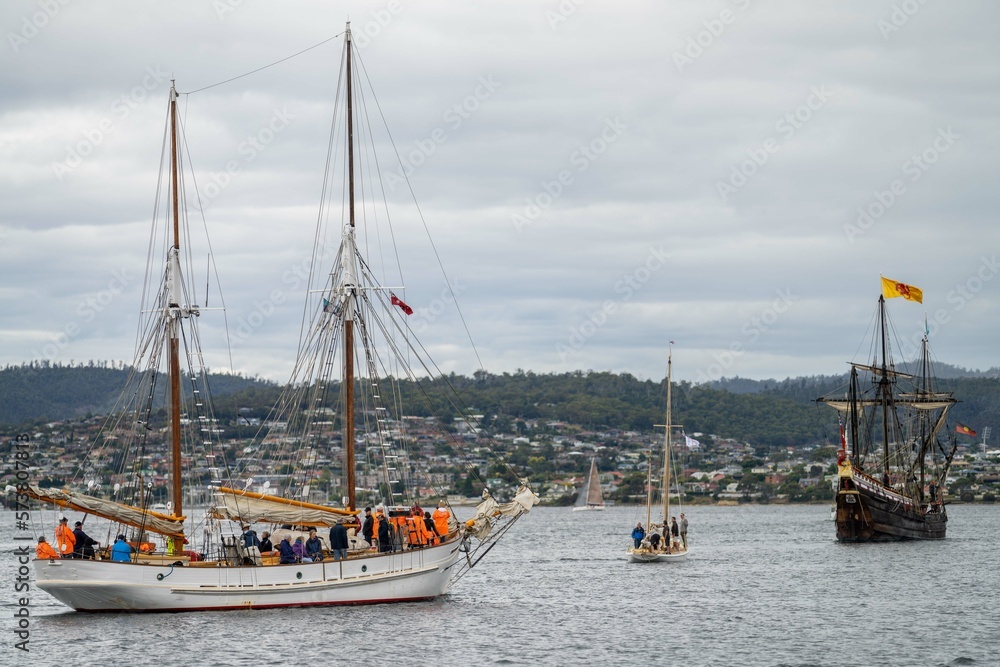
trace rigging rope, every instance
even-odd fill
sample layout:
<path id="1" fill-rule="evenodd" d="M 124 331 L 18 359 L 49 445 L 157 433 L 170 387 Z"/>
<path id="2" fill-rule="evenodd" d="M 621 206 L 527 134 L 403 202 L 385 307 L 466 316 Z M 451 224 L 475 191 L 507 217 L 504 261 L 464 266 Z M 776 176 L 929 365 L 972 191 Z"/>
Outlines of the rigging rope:
<path id="1" fill-rule="evenodd" d="M 279 60 L 231 78 L 191 91 L 180 93 L 178 94 L 190 95 L 234 81 L 256 73 L 301 55 L 326 43 L 338 38 L 345 33 L 341 32 L 333 36 L 303 50 Z"/>

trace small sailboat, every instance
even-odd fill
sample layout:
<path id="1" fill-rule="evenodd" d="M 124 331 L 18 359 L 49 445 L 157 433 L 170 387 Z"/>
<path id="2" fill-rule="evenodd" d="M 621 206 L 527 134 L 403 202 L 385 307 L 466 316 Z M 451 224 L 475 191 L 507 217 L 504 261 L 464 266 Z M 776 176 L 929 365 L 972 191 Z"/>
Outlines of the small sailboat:
<path id="1" fill-rule="evenodd" d="M 579 492 L 577 502 L 572 511 L 603 511 L 605 508 L 602 490 L 599 479 L 596 458 L 592 458 L 589 473 L 585 484 Z"/>
<path id="2" fill-rule="evenodd" d="M 354 168 L 355 158 L 371 153 L 355 147 L 356 134 L 368 141 L 370 126 L 355 131 L 354 115 L 368 107 L 355 101 L 354 87 L 363 79 L 351 67 L 356 54 L 349 23 L 345 35 L 343 70 L 327 164 L 324 194 L 343 182 L 345 221 L 322 209 L 319 220 L 335 219 L 340 245 L 330 251 L 333 268 L 316 268 L 306 299 L 306 321 L 291 381 L 259 433 L 238 443 L 245 456 L 234 461 L 214 409 L 196 323 L 202 310 L 194 291 L 186 213 L 182 213 L 185 189 L 180 160 L 186 154 L 175 88 L 171 85 L 164 152 L 166 196 L 159 196 L 152 237 L 160 243 L 148 256 L 165 258 L 165 265 L 151 268 L 150 302 L 146 304 L 132 378 L 92 452 L 97 460 L 81 464 L 90 477 L 85 488 L 52 489 L 30 486 L 29 496 L 104 523 L 96 556 L 34 561 L 37 585 L 75 610 L 143 612 L 254 609 L 428 600 L 446 594 L 538 500 L 525 479 L 515 479 L 503 497 L 487 486 L 472 518 L 462 522 L 443 506 L 440 524 L 421 512 L 413 489 L 417 484 L 404 430 L 403 383 L 409 392 L 430 390 L 435 368 L 404 319 L 413 309 L 377 280 L 357 241 L 355 180 L 373 173 Z M 348 527 L 346 558 L 322 537 L 321 551 L 309 558 L 261 551 L 251 527 L 270 528 L 275 542 L 338 526 Z M 359 466 L 370 461 L 375 469 L 364 476 L 365 500 L 382 510 L 376 548 L 361 536 Z M 170 501 L 161 512 L 153 508 L 150 459 L 168 457 Z M 211 502 L 201 525 L 193 528 L 183 510 L 186 488 L 204 489 L 209 474 Z M 342 486 L 341 506 L 312 502 L 310 489 L 324 474 Z M 463 415 L 456 391 L 445 382 L 448 403 Z M 119 535 L 123 550 L 106 548 Z M 322 472 L 317 463 L 339 461 Z M 372 201 L 366 196 L 356 207 L 361 210 Z M 417 377 L 407 360 L 426 373 Z M 317 247 L 328 237 L 316 231 Z M 365 243 L 373 244 L 377 235 L 371 231 Z M 326 257 L 319 247 L 312 259 Z"/>
<path id="3" fill-rule="evenodd" d="M 951 392 L 938 391 L 934 385 L 926 328 L 922 341 L 918 372 L 912 374 L 898 370 L 892 358 L 890 329 L 885 298 L 896 296 L 922 302 L 922 292 L 910 286 L 883 278 L 883 292 L 879 297 L 876 317 L 877 323 L 871 358 L 862 363 L 852 363 L 847 390 L 816 399 L 838 410 L 845 418 L 840 421 L 840 442 L 834 516 L 837 539 L 843 542 L 861 542 L 918 539 L 944 539 L 947 527 L 947 513 L 940 494 L 957 447 L 954 436 L 951 443 L 942 441 L 941 436 L 948 411 L 957 402 Z"/>
<path id="4" fill-rule="evenodd" d="M 673 341 L 670 341 L 671 348 L 668 352 L 666 402 L 666 419 L 663 455 L 662 490 L 662 520 L 659 524 L 661 539 L 656 546 L 650 538 L 652 531 L 653 503 L 652 482 L 653 456 L 649 458 L 647 468 L 647 490 L 645 536 L 637 547 L 634 543 L 626 552 L 629 563 L 670 562 L 686 559 L 688 552 L 687 546 L 683 541 L 671 537 L 671 521 L 670 486 L 672 462 L 672 402 L 672 349 Z"/>

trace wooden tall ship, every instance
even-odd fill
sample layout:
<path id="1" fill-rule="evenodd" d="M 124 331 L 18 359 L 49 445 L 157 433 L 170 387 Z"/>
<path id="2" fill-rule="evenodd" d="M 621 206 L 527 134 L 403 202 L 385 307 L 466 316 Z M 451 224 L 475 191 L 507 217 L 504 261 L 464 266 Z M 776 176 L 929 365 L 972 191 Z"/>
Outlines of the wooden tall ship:
<path id="1" fill-rule="evenodd" d="M 379 239 L 375 229 L 363 229 L 365 244 L 358 242 L 358 221 L 387 220 L 365 211 L 373 197 L 355 199 L 355 181 L 378 171 L 354 165 L 374 148 L 358 149 L 358 137 L 367 143 L 372 126 L 356 127 L 358 113 L 369 107 L 357 100 L 362 77 L 353 61 L 358 57 L 348 23 L 320 214 L 297 362 L 286 391 L 261 431 L 243 446 L 242 458 L 227 456 L 213 404 L 197 324 L 201 311 L 192 269 L 183 202 L 197 199 L 184 179 L 182 125 L 174 86 L 170 89 L 164 157 L 166 194 L 159 196 L 154 231 L 148 295 L 130 384 L 92 451 L 95 459 L 81 463 L 87 478 L 65 489 L 31 487 L 27 494 L 80 518 L 104 546 L 93 555 L 35 561 L 37 585 L 75 610 L 142 612 L 251 609 L 425 600 L 444 595 L 538 499 L 524 480 L 515 478 L 504 500 L 487 487 L 473 517 L 461 522 L 451 513 L 432 537 L 426 523 L 413 523 L 417 510 L 404 426 L 401 379 L 423 389 L 433 384 L 434 366 L 404 319 L 413 309 L 375 277 L 374 259 L 361 252 Z M 241 526 L 272 531 L 275 548 L 282 535 L 293 540 L 315 527 L 321 536 L 338 523 L 350 526 L 347 558 L 326 548 L 324 557 L 287 562 L 243 539 Z M 317 483 L 315 463 L 320 456 L 334 460 L 342 456 L 341 503 L 310 502 L 310 483 Z M 163 455 L 169 459 L 169 503 L 155 511 L 148 462 Z M 385 508 L 377 548 L 362 537 L 359 505 Z M 184 513 L 185 489 L 209 490 L 211 504 L 199 525 Z M 132 550 L 126 560 L 113 560 L 106 544 L 119 534 Z M 332 220 L 339 243 L 325 250 L 322 225 Z M 361 493 L 356 473 L 363 464 L 372 464 L 367 488 Z M 445 382 L 449 401 L 461 413 L 455 391 Z M 343 187 L 343 203 L 332 203 L 339 184 Z M 274 482 L 258 479 L 268 469 Z M 363 183 L 369 195 L 378 183 Z M 161 415 L 164 392 L 167 405 L 165 420 Z"/>
<path id="2" fill-rule="evenodd" d="M 847 391 L 817 399 L 841 412 L 841 444 L 838 453 L 838 481 L 836 493 L 836 539 L 845 542 L 859 542 L 922 539 L 942 539 L 946 536 L 947 516 L 942 491 L 956 448 L 954 437 L 949 444 L 944 438 L 947 413 L 956 401 L 951 392 L 939 391 L 934 385 L 926 331 L 921 343 L 919 367 L 914 374 L 897 369 L 893 361 L 885 298 L 883 294 L 878 301 L 877 324 L 869 363 L 852 363 Z"/>

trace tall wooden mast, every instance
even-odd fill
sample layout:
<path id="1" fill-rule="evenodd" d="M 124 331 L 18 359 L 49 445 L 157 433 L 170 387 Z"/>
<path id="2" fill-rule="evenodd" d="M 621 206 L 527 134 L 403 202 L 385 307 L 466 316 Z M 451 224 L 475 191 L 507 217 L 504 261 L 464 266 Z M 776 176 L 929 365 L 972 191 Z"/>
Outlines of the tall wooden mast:
<path id="1" fill-rule="evenodd" d="M 348 500 L 347 509 L 354 509 L 356 505 L 355 476 L 354 383 L 354 334 L 353 330 L 354 298 L 356 283 L 354 268 L 354 246 L 355 214 L 354 179 L 353 122 L 352 69 L 352 39 L 349 21 L 346 30 L 346 83 L 348 162 L 349 208 L 349 228 L 345 234 L 345 259 L 348 270 L 345 277 L 346 298 L 344 312 L 344 372 L 345 406 L 344 414 L 345 480 Z"/>
<path id="2" fill-rule="evenodd" d="M 892 387 L 888 377 L 887 342 L 885 303 L 884 295 L 879 295 L 879 302 L 881 337 L 881 348 L 882 354 L 880 386 L 883 430 L 883 481 L 888 480 L 890 459 L 889 444 L 889 431 L 890 411 L 892 407 L 891 393 Z"/>
<path id="3" fill-rule="evenodd" d="M 169 370 L 170 400 L 169 411 L 171 447 L 171 478 L 172 513 L 176 516 L 183 516 L 182 501 L 180 386 L 179 330 L 182 313 L 181 308 L 179 253 L 180 244 L 178 152 L 177 129 L 177 94 L 172 80 L 170 95 L 170 129 L 173 232 L 173 243 L 168 251 L 167 272 L 167 322 L 169 345 Z M 179 555 L 183 549 L 183 538 L 172 537 L 170 541 L 169 550 L 172 555 Z"/>
<path id="4" fill-rule="evenodd" d="M 669 542 L 669 529 L 670 505 L 669 501 L 670 489 L 671 438 L 672 426 L 671 422 L 672 384 L 671 372 L 672 360 L 672 340 L 668 354 L 666 406 L 666 426 L 663 481 L 664 487 L 663 492 L 664 510 L 663 508 L 664 536 Z"/>

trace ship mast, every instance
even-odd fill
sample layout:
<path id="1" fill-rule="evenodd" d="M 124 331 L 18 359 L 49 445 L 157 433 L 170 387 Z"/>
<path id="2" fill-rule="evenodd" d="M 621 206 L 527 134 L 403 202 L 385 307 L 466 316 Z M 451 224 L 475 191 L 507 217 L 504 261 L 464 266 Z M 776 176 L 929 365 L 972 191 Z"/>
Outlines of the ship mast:
<path id="1" fill-rule="evenodd" d="M 181 310 L 179 250 L 180 245 L 178 153 L 177 130 L 177 93 L 172 80 L 170 94 L 170 126 L 173 245 L 168 249 L 166 282 L 167 298 L 167 334 L 169 341 L 169 364 L 168 379 L 170 387 L 169 418 L 171 469 L 171 479 L 172 512 L 174 516 L 182 516 L 181 436 L 179 334 Z M 169 541 L 169 554 L 178 556 L 183 549 L 184 537 L 172 537 Z"/>
<path id="2" fill-rule="evenodd" d="M 884 295 L 879 295 L 879 301 L 882 357 L 881 370 L 881 376 L 879 383 L 881 398 L 883 434 L 883 480 L 888 486 L 889 474 L 889 424 L 891 404 L 890 398 L 891 386 L 888 378 L 887 357 L 887 336 L 885 316 L 885 302 Z"/>
<path id="3" fill-rule="evenodd" d="M 347 509 L 354 509 L 356 504 L 355 478 L 354 383 L 354 299 L 357 283 L 355 265 L 355 212 L 354 179 L 352 67 L 352 39 L 349 21 L 346 30 L 346 83 L 348 162 L 349 214 L 349 226 L 344 233 L 344 255 L 346 271 L 344 277 L 345 304 L 344 311 L 344 371 L 345 409 L 344 413 L 345 481 L 348 500 Z"/>
<path id="4" fill-rule="evenodd" d="M 668 353 L 667 378 L 666 411 L 666 426 L 664 464 L 663 480 L 664 486 L 663 498 L 664 504 L 663 514 L 664 532 L 664 537 L 669 541 L 669 526 L 668 528 L 670 505 L 669 499 L 670 491 L 671 430 L 672 429 L 671 418 L 671 385 L 672 343 Z"/>

